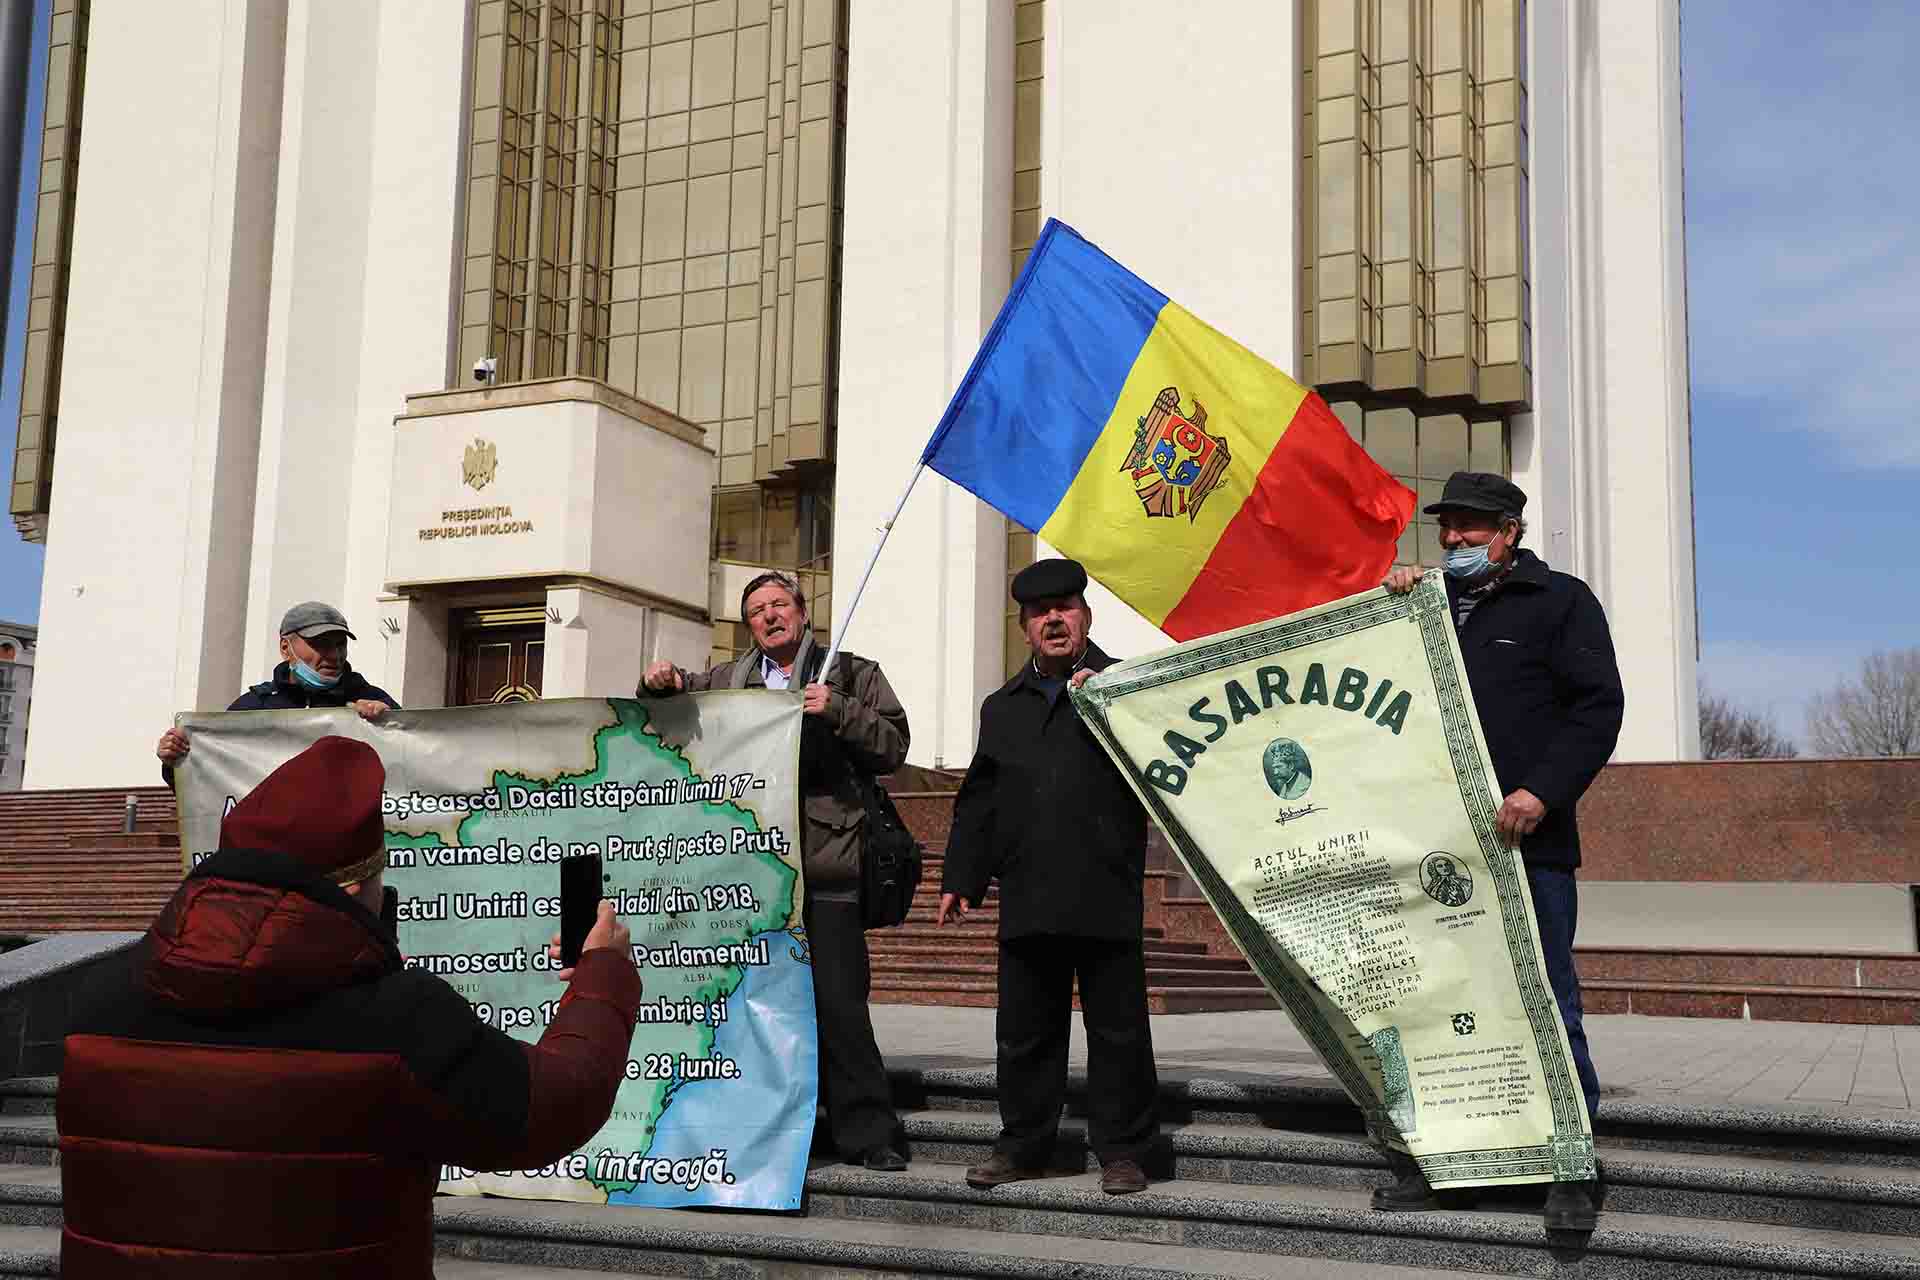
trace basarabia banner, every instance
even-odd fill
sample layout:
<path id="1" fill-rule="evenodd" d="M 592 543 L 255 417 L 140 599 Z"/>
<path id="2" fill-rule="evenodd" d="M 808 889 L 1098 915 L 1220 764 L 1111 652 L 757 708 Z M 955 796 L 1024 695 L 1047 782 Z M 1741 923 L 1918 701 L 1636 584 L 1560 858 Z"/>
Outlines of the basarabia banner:
<path id="1" fill-rule="evenodd" d="M 441 1191 L 601 1203 L 799 1209 L 815 1113 L 816 1043 L 810 955 L 804 929 L 797 814 L 800 699 L 766 691 L 726 691 L 647 701 L 583 699 L 392 713 L 370 724 L 349 710 L 190 714 L 175 719 L 192 736 L 192 751 L 176 772 L 184 855 L 190 863 L 215 851 L 224 812 L 275 768 L 322 735 L 340 735 L 371 743 L 386 764 L 387 883 L 400 892 L 399 944 L 408 964 L 442 976 L 472 1002 L 481 1018 L 520 1040 L 537 1041 L 562 994 L 544 947 L 559 925 L 559 859 L 593 851 L 604 859 L 605 893 L 629 928 L 645 991 L 613 1117 L 587 1146 L 551 1168 L 498 1173 L 442 1168 Z"/>
<path id="2" fill-rule="evenodd" d="M 1460 659 L 1443 582 L 1431 573 L 1407 596 L 1375 590 L 1275 620 L 1194 641 L 1110 668 L 1074 694 L 1083 716 L 1147 805 L 1241 950 L 1362 1111 L 1375 1140 L 1411 1154 L 1436 1188 L 1592 1178 L 1592 1135 L 1544 965 L 1522 864 L 1495 832 L 1499 792 Z"/>

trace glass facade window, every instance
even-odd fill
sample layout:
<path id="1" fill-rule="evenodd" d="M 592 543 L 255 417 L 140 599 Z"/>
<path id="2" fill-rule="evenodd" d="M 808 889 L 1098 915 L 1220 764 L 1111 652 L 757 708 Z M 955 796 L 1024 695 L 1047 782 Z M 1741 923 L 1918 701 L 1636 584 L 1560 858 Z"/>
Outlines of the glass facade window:
<path id="1" fill-rule="evenodd" d="M 1476 410 L 1470 413 L 1372 400 L 1343 399 L 1331 401 L 1331 409 L 1372 458 L 1418 495 L 1414 520 L 1402 535 L 1396 557 L 1397 564 L 1436 567 L 1443 562 L 1435 520 L 1421 509 L 1439 498 L 1446 478 L 1456 470 L 1471 470 L 1510 475 L 1509 434 L 1506 420 L 1493 410 Z"/>
<path id="2" fill-rule="evenodd" d="M 564 376 L 597 378 L 703 427 L 715 452 L 715 557 L 826 574 L 830 544 L 848 0 L 471 0 L 474 9 L 460 372 L 491 354 L 503 383 Z"/>
<path id="3" fill-rule="evenodd" d="M 1527 158 L 1524 0 L 1305 0 L 1302 6 L 1302 188 L 1314 195 L 1303 203 L 1300 378 L 1322 388 L 1354 387 L 1524 409 L 1531 399 L 1527 243 Z"/>
<path id="4" fill-rule="evenodd" d="M 565 375 L 596 377 L 704 427 L 716 452 L 716 486 L 790 480 L 794 471 L 832 458 L 845 89 L 846 0 L 476 0 L 461 370 L 493 354 L 503 382 Z"/>
<path id="5" fill-rule="evenodd" d="M 31 277 L 29 283 L 14 466 L 10 479 L 10 512 L 23 539 L 43 541 L 50 505 L 80 137 L 91 0 L 53 0 L 49 22 L 44 117 L 41 131 Z M 29 163 L 35 151 L 30 140 L 24 151 Z"/>
<path id="6" fill-rule="evenodd" d="M 1015 9 L 1013 140 L 1013 173 L 1010 234 L 1011 258 L 1010 285 L 1023 268 L 1040 230 L 1041 129 L 1043 106 L 1044 0 L 1018 0 Z M 1013 576 L 1035 561 L 1035 535 L 1011 520 L 1007 520 L 1006 570 L 1009 587 Z M 1004 668 L 1009 679 L 1027 659 L 1030 650 L 1019 623 L 1018 608 L 1008 596 L 1005 615 Z"/>

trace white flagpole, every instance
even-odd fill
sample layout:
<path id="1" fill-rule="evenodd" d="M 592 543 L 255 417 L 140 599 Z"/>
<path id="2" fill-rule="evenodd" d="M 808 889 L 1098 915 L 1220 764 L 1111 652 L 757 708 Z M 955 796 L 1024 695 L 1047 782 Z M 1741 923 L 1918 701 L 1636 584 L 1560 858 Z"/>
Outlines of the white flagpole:
<path id="1" fill-rule="evenodd" d="M 856 587 L 841 627 L 834 637 L 819 678 L 824 684 L 832 670 L 832 665 L 842 646 L 842 642 L 850 626 L 872 573 L 893 526 L 898 519 L 919 477 L 927 466 L 923 460 L 916 464 L 890 517 L 878 528 L 879 538 Z"/>

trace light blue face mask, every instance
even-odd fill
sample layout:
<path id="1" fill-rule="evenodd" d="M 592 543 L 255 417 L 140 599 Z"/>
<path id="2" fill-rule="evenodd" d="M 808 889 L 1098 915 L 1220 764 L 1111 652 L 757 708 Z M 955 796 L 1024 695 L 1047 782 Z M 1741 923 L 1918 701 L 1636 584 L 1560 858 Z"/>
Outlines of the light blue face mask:
<path id="1" fill-rule="evenodd" d="M 1487 545 L 1472 546 L 1462 545 L 1446 552 L 1445 571 L 1448 576 L 1464 580 L 1472 580 L 1487 575 L 1493 568 L 1489 558 Z"/>
<path id="2" fill-rule="evenodd" d="M 326 677 L 302 660 L 294 659 L 291 664 L 291 672 L 299 682 L 310 688 L 322 690 L 331 688 L 339 683 L 341 676 Z"/>

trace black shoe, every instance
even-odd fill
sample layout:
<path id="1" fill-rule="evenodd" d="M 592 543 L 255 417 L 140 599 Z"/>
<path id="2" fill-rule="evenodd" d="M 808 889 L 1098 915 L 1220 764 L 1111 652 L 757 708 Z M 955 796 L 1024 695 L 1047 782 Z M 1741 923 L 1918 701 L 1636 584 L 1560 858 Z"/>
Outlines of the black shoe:
<path id="1" fill-rule="evenodd" d="M 1409 1155 L 1390 1150 L 1387 1154 L 1389 1166 L 1396 1176 L 1395 1183 L 1374 1189 L 1371 1199 L 1371 1207 L 1377 1211 L 1400 1212 L 1435 1210 L 1442 1207 L 1431 1186 L 1417 1164 Z"/>
<path id="2" fill-rule="evenodd" d="M 1006 1183 L 1045 1177 L 1045 1170 L 1019 1167 L 1011 1157 L 1001 1152 L 995 1152 L 986 1162 L 969 1168 L 965 1176 L 968 1185 L 976 1189 L 990 1189 Z"/>
<path id="3" fill-rule="evenodd" d="M 1140 1164 L 1133 1159 L 1118 1158 L 1106 1163 L 1103 1167 L 1100 1182 L 1102 1191 L 1110 1195 L 1121 1195 L 1144 1191 L 1148 1185 L 1148 1179 Z"/>
<path id="4" fill-rule="evenodd" d="M 870 1148 L 863 1153 L 859 1161 L 868 1171 L 887 1172 L 903 1171 L 909 1166 L 906 1158 L 892 1146 L 883 1143 Z"/>
<path id="5" fill-rule="evenodd" d="M 1596 1180 L 1582 1181 L 1556 1181 L 1550 1185 L 1543 1212 L 1544 1227 L 1550 1231 L 1567 1231 L 1590 1232 L 1596 1228 L 1598 1215 L 1597 1202 L 1598 1184 Z"/>

